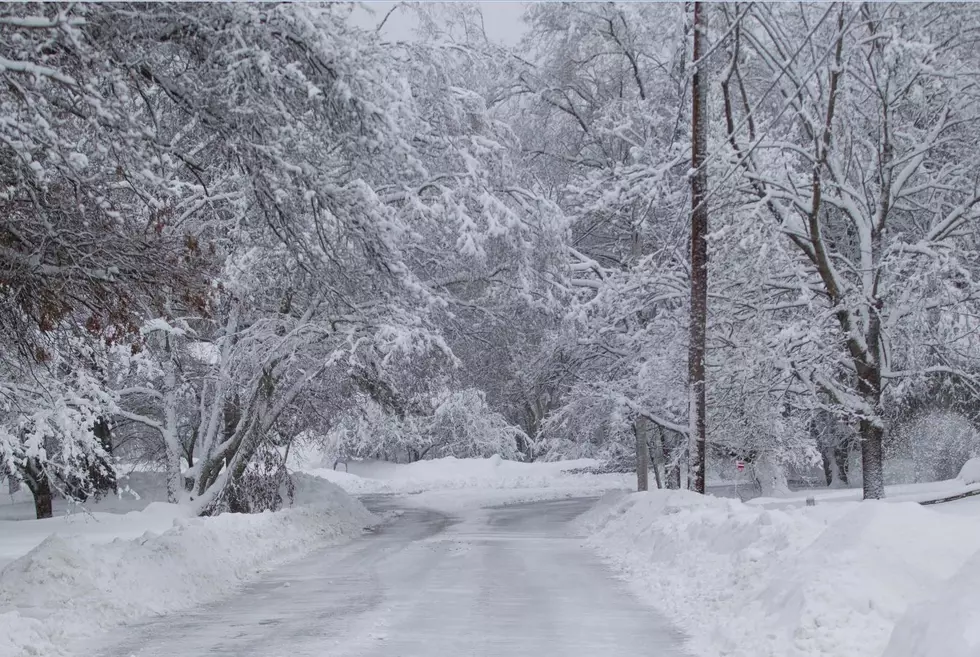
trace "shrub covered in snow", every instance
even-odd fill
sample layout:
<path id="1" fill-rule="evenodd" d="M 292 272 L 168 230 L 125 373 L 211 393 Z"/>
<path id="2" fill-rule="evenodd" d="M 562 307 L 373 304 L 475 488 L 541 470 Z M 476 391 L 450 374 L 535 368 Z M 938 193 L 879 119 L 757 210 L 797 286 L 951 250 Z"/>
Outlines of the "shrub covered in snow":
<path id="1" fill-rule="evenodd" d="M 425 411 L 399 417 L 370 400 L 344 416 L 322 440 L 325 450 L 336 460 L 376 458 L 393 461 L 414 461 L 452 456 L 462 458 L 480 458 L 498 455 L 510 459 L 519 457 L 517 437 L 526 437 L 518 427 L 512 425 L 499 413 L 490 408 L 482 391 L 470 388 L 457 391 L 446 391 L 427 401 Z"/>

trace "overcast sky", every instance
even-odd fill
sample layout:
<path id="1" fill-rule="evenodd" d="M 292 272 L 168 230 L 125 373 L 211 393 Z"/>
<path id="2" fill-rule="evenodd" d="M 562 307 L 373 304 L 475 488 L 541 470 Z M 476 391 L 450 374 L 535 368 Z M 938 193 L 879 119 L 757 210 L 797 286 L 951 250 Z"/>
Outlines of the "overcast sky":
<path id="1" fill-rule="evenodd" d="M 521 18 L 526 6 L 525 2 L 499 2 L 477 2 L 484 16 L 484 25 L 488 37 L 505 45 L 515 45 L 522 35 L 524 30 Z M 382 34 L 389 39 L 400 40 L 412 38 L 417 22 L 411 12 L 396 9 L 384 26 Z M 355 8 L 352 18 L 356 24 L 366 27 L 375 27 L 391 9 L 401 3 L 376 1 L 364 3 L 367 8 Z"/>

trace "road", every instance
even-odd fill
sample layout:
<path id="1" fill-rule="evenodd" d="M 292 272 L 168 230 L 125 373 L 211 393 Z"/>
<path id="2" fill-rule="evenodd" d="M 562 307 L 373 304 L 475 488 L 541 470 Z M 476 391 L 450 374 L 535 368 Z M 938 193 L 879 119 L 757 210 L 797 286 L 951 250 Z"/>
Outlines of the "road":
<path id="1" fill-rule="evenodd" d="M 681 638 L 655 611 L 638 603 L 571 532 L 569 521 L 589 507 L 591 500 L 561 500 L 472 511 L 455 518 L 428 510 L 411 509 L 373 534 L 343 546 L 328 548 L 270 573 L 227 601 L 122 629 L 85 653 L 102 657 L 298 656 L 363 657 L 598 657 L 681 657 Z"/>

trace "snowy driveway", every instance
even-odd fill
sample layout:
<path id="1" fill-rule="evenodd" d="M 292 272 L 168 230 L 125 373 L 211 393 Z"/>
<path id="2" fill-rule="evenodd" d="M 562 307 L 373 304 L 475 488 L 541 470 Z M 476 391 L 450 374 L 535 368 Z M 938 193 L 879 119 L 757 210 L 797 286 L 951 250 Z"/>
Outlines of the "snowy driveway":
<path id="1" fill-rule="evenodd" d="M 193 657 L 212 655 L 279 657 L 311 655 L 337 657 L 550 657 L 681 656 L 680 638 L 656 612 L 637 603 L 627 591 L 570 532 L 569 521 L 588 508 L 591 500 L 561 500 L 470 511 L 453 518 L 430 510 L 410 509 L 373 535 L 343 546 L 329 548 L 270 573 L 228 601 L 122 629 L 97 647 L 89 645 L 79 652 L 102 657 Z"/>

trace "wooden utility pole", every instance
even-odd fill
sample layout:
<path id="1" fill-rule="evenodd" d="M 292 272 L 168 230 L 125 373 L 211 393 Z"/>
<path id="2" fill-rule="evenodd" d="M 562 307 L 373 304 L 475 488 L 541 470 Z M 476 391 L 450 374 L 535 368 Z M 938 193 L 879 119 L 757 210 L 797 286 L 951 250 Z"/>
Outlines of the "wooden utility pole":
<path id="1" fill-rule="evenodd" d="M 689 429 L 691 463 L 688 488 L 704 494 L 705 488 L 706 430 L 705 355 L 707 314 L 708 266 L 707 237 L 708 227 L 706 151 L 707 147 L 707 81 L 706 66 L 703 60 L 707 22 L 701 2 L 693 2 L 693 55 L 691 189 L 692 204 L 691 221 L 691 293 L 689 333 Z"/>

